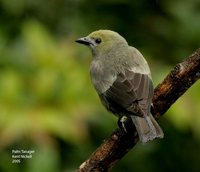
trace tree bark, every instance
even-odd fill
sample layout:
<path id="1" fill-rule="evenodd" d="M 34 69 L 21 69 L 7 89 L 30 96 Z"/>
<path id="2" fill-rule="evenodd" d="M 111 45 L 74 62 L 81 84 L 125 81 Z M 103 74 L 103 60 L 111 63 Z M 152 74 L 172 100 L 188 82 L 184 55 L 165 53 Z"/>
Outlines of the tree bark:
<path id="1" fill-rule="evenodd" d="M 157 121 L 160 116 L 164 114 L 176 100 L 180 97 L 200 78 L 200 48 L 199 48 L 187 58 L 182 62 L 176 65 L 162 82 L 154 89 L 153 106 L 154 108 L 150 110 Z M 137 132 L 135 128 L 129 120 L 125 123 L 129 131 L 127 133 L 123 132 L 118 128 L 98 147 L 86 161 L 82 163 L 76 172 L 106 172 L 110 169 L 130 150 L 134 147 L 139 140 Z"/>

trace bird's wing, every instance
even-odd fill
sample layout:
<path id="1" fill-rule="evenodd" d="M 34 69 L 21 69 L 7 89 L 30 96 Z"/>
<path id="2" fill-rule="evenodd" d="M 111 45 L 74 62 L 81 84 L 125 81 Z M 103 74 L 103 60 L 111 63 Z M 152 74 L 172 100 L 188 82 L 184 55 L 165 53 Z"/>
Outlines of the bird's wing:
<path id="1" fill-rule="evenodd" d="M 146 61 L 142 55 L 137 49 L 133 47 L 129 47 L 129 50 L 131 58 L 131 62 L 133 62 L 133 64 L 123 72 L 119 73 L 116 78 L 112 85 L 107 89 L 107 91 L 100 95 L 100 96 L 108 110 L 112 111 L 113 113 L 130 114 L 136 114 L 136 112 L 138 116 L 143 116 L 148 114 L 150 109 L 151 101 L 152 103 L 153 91 L 153 84 L 151 79 L 151 75 L 149 67 Z M 139 109 L 143 111 L 139 113 Z M 138 110 L 138 106 L 139 104 L 139 108 Z"/>
<path id="2" fill-rule="evenodd" d="M 100 95 L 100 96 L 103 101 L 102 101 L 107 108 L 109 110 L 117 114 L 122 114 L 126 115 L 131 114 L 140 116 L 144 116 L 148 114 L 151 102 L 153 90 L 153 87 L 152 82 L 148 75 L 144 74 L 136 73 L 132 71 L 126 69 L 125 73 L 122 73 L 118 74 L 117 78 L 111 87 L 104 93 Z"/>

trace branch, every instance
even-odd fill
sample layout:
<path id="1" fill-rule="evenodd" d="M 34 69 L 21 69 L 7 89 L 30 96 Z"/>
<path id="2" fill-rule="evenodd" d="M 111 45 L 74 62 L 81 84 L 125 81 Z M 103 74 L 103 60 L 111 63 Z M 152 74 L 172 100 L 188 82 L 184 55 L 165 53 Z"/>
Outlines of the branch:
<path id="1" fill-rule="evenodd" d="M 173 103 L 191 87 L 200 77 L 200 48 L 199 48 L 185 60 L 175 66 L 162 83 L 157 86 L 154 91 L 153 103 L 154 107 L 152 111 L 153 116 L 157 119 L 167 111 Z M 138 136 L 137 132 L 135 128 L 130 121 L 127 121 L 128 131 L 132 131 L 127 133 L 122 132 L 118 127 L 110 136 L 110 137 L 105 140 L 96 150 L 79 168 L 76 172 L 107 172 L 112 167 L 130 150 L 135 146 L 138 141 Z"/>

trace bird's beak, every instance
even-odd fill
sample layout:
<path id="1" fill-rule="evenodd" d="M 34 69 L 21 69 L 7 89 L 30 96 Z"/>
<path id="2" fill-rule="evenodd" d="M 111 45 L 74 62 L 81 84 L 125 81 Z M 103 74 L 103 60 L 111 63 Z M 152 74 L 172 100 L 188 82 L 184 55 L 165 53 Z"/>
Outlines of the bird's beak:
<path id="1" fill-rule="evenodd" d="M 93 42 L 90 38 L 86 37 L 82 37 L 84 38 L 80 38 L 76 40 L 74 40 L 78 43 L 79 43 L 87 45 L 93 44 Z"/>

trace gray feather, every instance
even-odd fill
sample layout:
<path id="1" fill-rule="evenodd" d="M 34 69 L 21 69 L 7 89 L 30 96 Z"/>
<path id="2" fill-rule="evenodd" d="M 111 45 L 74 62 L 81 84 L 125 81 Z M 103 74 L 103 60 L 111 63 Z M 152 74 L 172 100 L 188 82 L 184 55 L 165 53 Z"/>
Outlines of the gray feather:
<path id="1" fill-rule="evenodd" d="M 131 72 L 133 71 L 126 70 L 124 74 L 122 73 L 118 74 L 117 78 L 113 84 L 105 93 L 100 94 L 101 100 L 107 102 L 102 104 L 107 104 L 106 106 L 109 111 L 111 111 L 116 114 L 122 115 L 124 114 L 129 115 L 146 116 L 149 112 L 150 107 L 151 103 L 153 88 L 152 82 L 148 75 L 137 73 Z M 130 78 L 132 79 L 127 79 Z"/>

